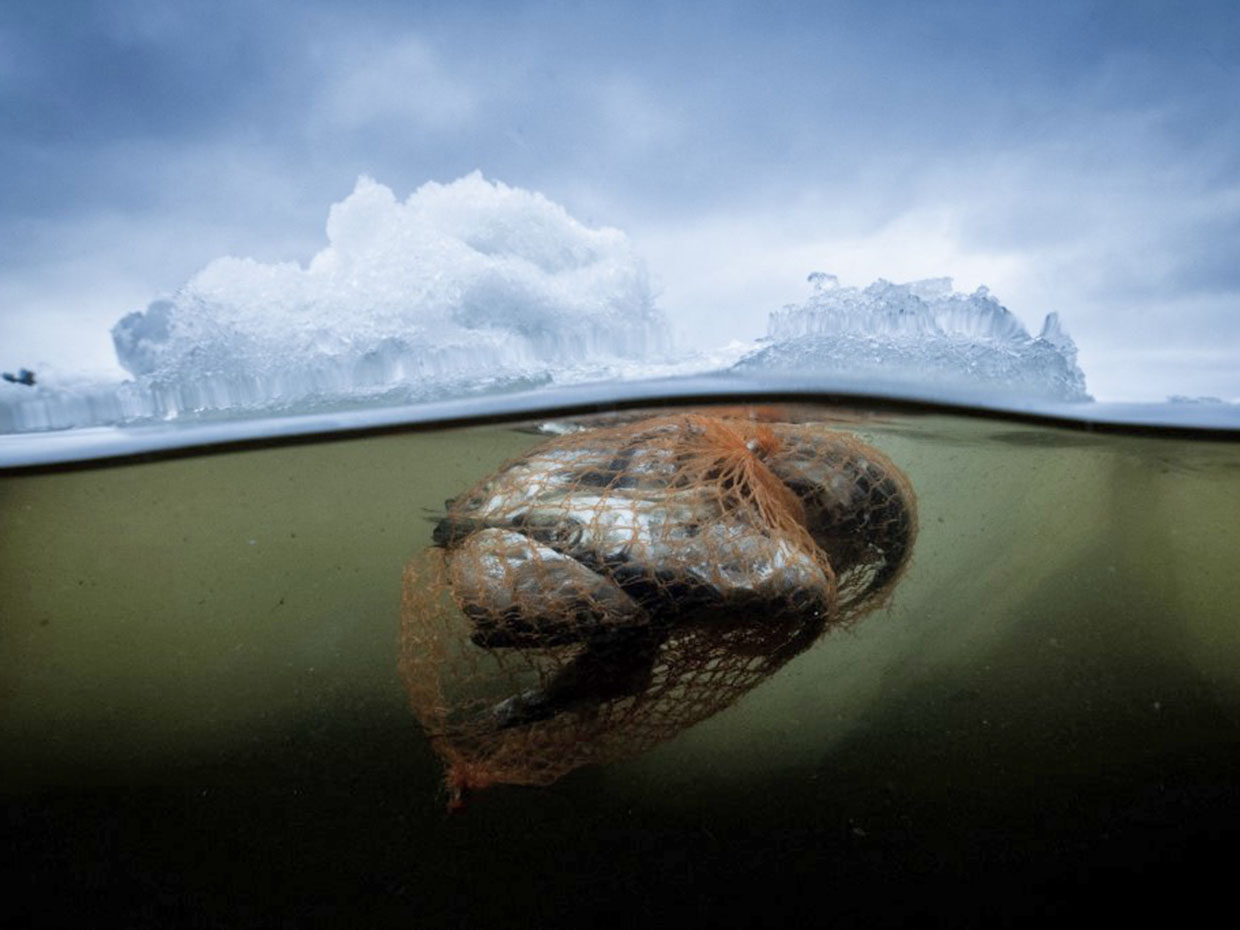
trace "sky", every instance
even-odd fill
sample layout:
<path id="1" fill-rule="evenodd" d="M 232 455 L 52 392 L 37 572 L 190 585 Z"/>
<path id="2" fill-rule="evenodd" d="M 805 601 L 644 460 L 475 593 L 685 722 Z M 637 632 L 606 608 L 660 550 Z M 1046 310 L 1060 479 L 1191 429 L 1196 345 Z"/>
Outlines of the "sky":
<path id="1" fill-rule="evenodd" d="M 324 245 L 327 210 L 367 174 L 404 196 L 428 180 L 447 182 L 471 172 L 545 194 L 585 224 L 623 229 L 647 263 L 661 307 L 688 339 L 711 345 L 763 335 L 768 312 L 808 296 L 807 274 L 828 271 L 849 285 L 949 276 L 966 292 L 984 284 L 1036 334 L 1046 313 L 1057 311 L 1078 345 L 1090 392 L 1102 400 L 1160 400 L 1172 394 L 1240 399 L 1240 2 L 1212 2 L 672 3 L 284 2 L 198 4 L 8 0 L 0 9 L 0 364 L 120 377 L 108 330 L 119 317 L 171 292 L 219 255 L 305 262 Z"/>

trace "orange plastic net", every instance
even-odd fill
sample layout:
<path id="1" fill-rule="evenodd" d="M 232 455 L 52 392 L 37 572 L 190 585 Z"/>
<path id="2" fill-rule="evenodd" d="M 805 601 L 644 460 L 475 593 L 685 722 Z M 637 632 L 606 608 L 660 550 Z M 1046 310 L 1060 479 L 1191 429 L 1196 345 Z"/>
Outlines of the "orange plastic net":
<path id="1" fill-rule="evenodd" d="M 404 574 L 400 667 L 413 709 L 445 763 L 453 805 L 467 791 L 498 783 L 544 785 L 583 765 L 638 754 L 728 706 L 830 630 L 882 604 L 907 561 L 916 533 L 915 500 L 906 478 L 883 454 L 850 436 L 814 424 L 760 423 L 741 418 L 687 412 L 601 428 L 554 439 L 507 465 L 450 503 L 434 532 L 434 545 L 409 563 Z"/>

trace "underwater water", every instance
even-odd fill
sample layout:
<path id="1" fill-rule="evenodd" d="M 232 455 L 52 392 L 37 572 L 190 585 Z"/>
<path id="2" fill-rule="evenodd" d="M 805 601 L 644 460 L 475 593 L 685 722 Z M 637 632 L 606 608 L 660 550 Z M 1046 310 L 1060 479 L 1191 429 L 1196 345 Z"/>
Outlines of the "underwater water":
<path id="1" fill-rule="evenodd" d="M 1240 443 L 1227 439 L 1064 429 L 996 418 L 797 407 L 789 416 L 825 420 L 879 449 L 903 470 L 916 494 L 920 530 L 909 563 L 888 604 L 849 629 L 830 632 L 735 703 L 642 756 L 575 770 L 547 788 L 493 786 L 448 815 L 441 765 L 411 710 L 397 667 L 403 565 L 427 545 L 445 501 L 546 439 L 518 423 L 494 423 L 0 476 L 0 805 L 4 810 L 3 865 L 22 890 L 3 899 L 0 916 L 31 926 L 116 915 L 130 925 L 270 926 L 316 918 L 413 926 L 672 921 L 692 925 L 1013 921 L 1059 915 L 1179 913 L 1227 893 L 1240 823 Z"/>

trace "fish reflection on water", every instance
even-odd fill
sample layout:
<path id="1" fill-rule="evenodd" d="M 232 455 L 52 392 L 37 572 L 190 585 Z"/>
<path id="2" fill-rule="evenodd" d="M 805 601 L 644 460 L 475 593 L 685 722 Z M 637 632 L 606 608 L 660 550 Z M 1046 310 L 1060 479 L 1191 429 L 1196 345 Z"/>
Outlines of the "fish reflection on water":
<path id="1" fill-rule="evenodd" d="M 582 765 L 637 754 L 726 707 L 811 645 L 827 630 L 850 623 L 884 602 L 908 560 L 916 534 L 915 498 L 905 476 L 887 457 L 853 437 L 812 423 L 761 422 L 747 417 L 688 413 L 662 416 L 561 437 L 512 462 L 452 501 L 433 532 L 434 546 L 410 562 L 405 574 L 401 667 L 412 705 L 447 766 L 454 804 L 464 791 L 497 783 L 546 784 Z"/>

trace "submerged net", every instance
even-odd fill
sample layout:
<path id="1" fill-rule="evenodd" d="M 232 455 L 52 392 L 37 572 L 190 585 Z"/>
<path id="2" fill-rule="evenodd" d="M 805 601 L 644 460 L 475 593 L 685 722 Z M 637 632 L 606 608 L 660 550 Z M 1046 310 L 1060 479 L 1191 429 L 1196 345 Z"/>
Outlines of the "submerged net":
<path id="1" fill-rule="evenodd" d="M 831 629 L 851 622 L 884 601 L 907 559 L 916 533 L 915 502 L 906 478 L 885 456 L 851 436 L 811 424 L 759 423 L 745 418 L 691 413 L 658 417 L 557 438 L 511 462 L 450 503 L 434 532 L 434 545 L 407 564 L 403 588 L 401 670 L 413 708 L 445 763 L 454 804 L 464 792 L 497 783 L 545 785 L 581 765 L 636 755 L 729 705 Z"/>

